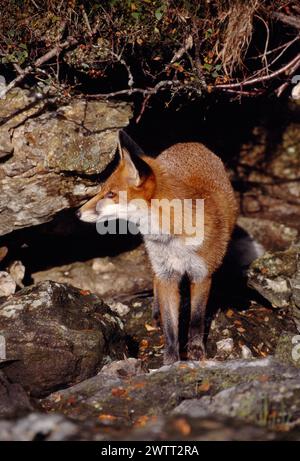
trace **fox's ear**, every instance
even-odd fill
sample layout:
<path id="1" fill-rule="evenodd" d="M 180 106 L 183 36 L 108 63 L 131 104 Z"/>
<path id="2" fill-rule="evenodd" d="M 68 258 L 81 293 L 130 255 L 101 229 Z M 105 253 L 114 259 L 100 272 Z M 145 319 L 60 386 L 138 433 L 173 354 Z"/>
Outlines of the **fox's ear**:
<path id="1" fill-rule="evenodd" d="M 120 158 L 121 162 L 124 166 L 126 174 L 126 178 L 129 184 L 136 187 L 140 186 L 144 181 L 151 173 L 151 169 L 147 163 L 140 157 L 134 154 L 130 154 L 128 150 L 124 147 L 119 144 L 119 150 Z"/>

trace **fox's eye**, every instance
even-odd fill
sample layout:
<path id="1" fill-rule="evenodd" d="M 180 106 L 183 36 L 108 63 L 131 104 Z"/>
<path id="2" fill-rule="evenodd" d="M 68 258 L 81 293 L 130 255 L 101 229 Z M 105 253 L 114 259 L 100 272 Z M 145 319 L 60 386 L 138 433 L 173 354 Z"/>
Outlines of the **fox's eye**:
<path id="1" fill-rule="evenodd" d="M 109 192 L 105 194 L 105 198 L 114 198 L 116 195 L 116 193 L 112 191 L 109 191 Z"/>

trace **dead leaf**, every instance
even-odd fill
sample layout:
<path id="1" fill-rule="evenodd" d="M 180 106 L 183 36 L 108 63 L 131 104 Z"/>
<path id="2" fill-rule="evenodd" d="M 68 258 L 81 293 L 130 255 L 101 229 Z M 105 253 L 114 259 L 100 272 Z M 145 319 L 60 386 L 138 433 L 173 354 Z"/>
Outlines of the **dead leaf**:
<path id="1" fill-rule="evenodd" d="M 157 331 L 157 328 L 147 323 L 145 323 L 145 329 L 149 332 L 153 331 Z"/>
<path id="2" fill-rule="evenodd" d="M 114 397 L 123 397 L 127 395 L 127 390 L 123 388 L 119 387 L 120 388 L 112 388 L 111 392 Z"/>
<path id="3" fill-rule="evenodd" d="M 185 418 L 178 418 L 178 419 L 174 421 L 173 425 L 175 429 L 176 429 L 184 436 L 186 436 L 190 434 L 191 432 L 191 427 L 190 425 Z"/>
<path id="4" fill-rule="evenodd" d="M 211 387 L 211 383 L 210 385 L 209 381 L 205 381 L 198 387 L 198 391 L 203 392 L 208 392 Z"/>
<path id="5" fill-rule="evenodd" d="M 102 414 L 98 416 L 98 418 L 100 421 L 107 422 L 115 421 L 117 418 L 116 416 L 108 414 Z"/>
<path id="6" fill-rule="evenodd" d="M 140 342 L 140 347 L 141 349 L 145 349 L 149 347 L 149 343 L 147 339 L 142 339 Z"/>
<path id="7" fill-rule="evenodd" d="M 149 420 L 149 416 L 145 415 L 143 415 L 139 417 L 134 424 L 135 427 L 144 427 L 148 421 Z"/>

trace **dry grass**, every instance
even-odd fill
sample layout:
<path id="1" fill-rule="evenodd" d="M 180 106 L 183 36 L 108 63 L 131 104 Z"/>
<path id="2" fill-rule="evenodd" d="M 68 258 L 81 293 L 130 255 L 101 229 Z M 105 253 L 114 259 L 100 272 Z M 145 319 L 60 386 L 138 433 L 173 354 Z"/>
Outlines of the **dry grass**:
<path id="1" fill-rule="evenodd" d="M 224 9 L 224 5 L 221 1 L 221 7 L 219 7 L 218 21 L 220 22 L 220 26 L 224 26 L 224 31 L 221 44 L 219 39 L 216 44 L 217 55 L 223 64 L 223 68 L 226 74 L 227 75 L 231 76 L 237 68 L 243 68 L 243 61 L 252 37 L 253 29 L 253 23 L 254 15 L 259 11 L 260 5 L 259 0 L 248 0 L 250 1 L 239 0 L 227 1 L 226 9 Z"/>

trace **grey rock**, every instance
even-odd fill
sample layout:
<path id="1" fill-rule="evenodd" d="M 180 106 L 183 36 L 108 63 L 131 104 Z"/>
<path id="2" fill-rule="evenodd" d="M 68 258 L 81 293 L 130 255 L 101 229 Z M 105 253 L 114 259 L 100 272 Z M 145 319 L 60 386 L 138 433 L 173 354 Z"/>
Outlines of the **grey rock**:
<path id="1" fill-rule="evenodd" d="M 239 384 L 226 389 L 212 396 L 207 396 L 203 397 L 198 400 L 194 399 L 182 402 L 174 411 L 175 414 L 185 414 L 194 417 L 206 417 L 214 415 L 221 415 L 268 427 L 281 426 L 292 427 L 294 422 L 298 419 L 300 399 L 299 395 L 300 385 L 299 378 L 293 379 L 280 380 L 277 382 L 263 382 L 256 380 L 250 383 Z"/>
<path id="2" fill-rule="evenodd" d="M 193 441 L 267 441 L 276 439 L 276 434 L 265 429 L 226 417 L 215 415 L 207 417 L 199 417 L 195 418 L 188 416 L 181 416 L 180 414 L 166 417 L 161 416 L 154 421 L 151 421 L 142 428 L 131 431 L 126 435 L 121 436 L 116 440 L 167 441 L 165 440 L 176 441 L 191 441 L 190 446 L 186 447 L 192 451 L 194 446 Z M 200 455 L 200 448 L 197 453 Z"/>
<path id="3" fill-rule="evenodd" d="M 114 361 L 109 364 L 103 366 L 99 374 L 112 376 L 124 378 L 127 377 L 131 377 L 140 375 L 144 375 L 146 371 L 145 365 L 143 365 L 142 361 L 134 358 L 126 358 L 128 359 L 118 361 Z"/>
<path id="4" fill-rule="evenodd" d="M 100 101 L 88 101 L 80 99 L 73 99 L 63 102 L 57 102 L 53 95 L 49 95 L 44 98 L 38 98 L 28 91 L 17 88 L 9 92 L 5 99 L 0 100 L 0 150 L 3 154 L 0 169 L 0 214 L 1 218 L 0 235 L 25 227 L 47 222 L 59 211 L 77 206 L 96 192 L 99 186 L 94 179 L 88 179 L 86 175 L 93 175 L 103 172 L 114 157 L 119 129 L 127 125 L 131 116 L 131 107 L 125 103 L 108 103 Z M 85 175 L 83 179 L 79 174 Z"/>
<path id="5" fill-rule="evenodd" d="M 299 323 L 300 319 L 300 264 L 299 260 L 300 248 L 300 244 L 295 244 L 285 251 L 271 253 L 267 253 L 260 258 L 253 262 L 248 271 L 248 284 L 257 291 L 272 304 L 273 307 L 278 308 L 289 307 L 293 308 L 295 320 Z"/>
<path id="6" fill-rule="evenodd" d="M 48 411 L 61 411 L 76 420 L 80 414 L 80 421 L 105 420 L 109 414 L 109 424 L 115 427 L 130 427 L 142 418 L 158 417 L 168 414 L 184 400 L 208 398 L 207 402 L 217 394 L 238 385 L 251 385 L 254 381 L 258 383 L 254 391 L 257 394 L 265 381 L 274 385 L 270 391 L 271 395 L 275 398 L 276 388 L 279 393 L 282 385 L 285 389 L 281 396 L 285 403 L 290 387 L 292 398 L 288 401 L 293 409 L 292 414 L 294 419 L 297 414 L 298 396 L 297 391 L 300 384 L 300 371 L 295 367 L 286 365 L 269 357 L 268 359 L 230 360 L 223 362 L 214 361 L 177 363 L 170 366 L 165 366 L 150 373 L 137 376 L 114 376 L 102 373 L 67 389 L 53 393 L 42 402 L 43 407 Z M 68 405 L 71 399 L 72 406 Z"/>
<path id="7" fill-rule="evenodd" d="M 270 119 L 272 130 L 269 129 L 268 124 L 264 126 L 265 118 L 259 126 L 254 128 L 252 137 L 250 142 L 242 146 L 239 158 L 238 174 L 241 181 L 247 181 L 248 188 L 240 194 L 240 202 L 242 214 L 251 218 L 267 219 L 300 230 L 300 184 L 299 180 L 300 162 L 300 143 L 299 104 L 291 101 L 289 109 L 282 111 Z M 280 135 L 277 134 L 277 129 Z"/>
<path id="8" fill-rule="evenodd" d="M 119 301 L 122 295 L 135 293 L 144 291 L 152 288 L 152 273 L 147 255 L 143 245 L 131 251 L 125 252 L 113 257 L 95 258 L 86 262 L 78 262 L 38 272 L 31 274 L 35 283 L 45 280 L 50 280 L 62 283 L 69 283 L 76 287 L 93 292 L 106 299 L 116 299 Z"/>
<path id="9" fill-rule="evenodd" d="M 95 374 L 108 361 L 114 358 L 122 358 L 126 352 L 122 321 L 97 296 L 88 294 L 70 286 L 51 282 L 43 282 L 35 286 L 24 289 L 7 299 L 0 307 L 0 334 L 5 337 L 7 359 L 18 360 L 6 368 L 6 375 L 15 382 L 21 383 L 34 396 L 44 395 L 52 391 L 83 380 Z"/>
<path id="10" fill-rule="evenodd" d="M 78 427 L 73 423 L 65 418 L 61 415 L 57 414 L 48 415 L 39 413 L 32 413 L 27 416 L 16 421 L 10 421 L 0 420 L 0 441 L 36 441 L 40 440 L 49 441 L 58 441 L 69 440 L 75 437 L 78 432 Z"/>
<path id="11" fill-rule="evenodd" d="M 4 271 L 0 271 L 0 297 L 6 297 L 14 293 L 15 293 L 17 285 L 16 282 L 12 276 L 8 272 Z"/>
<path id="12" fill-rule="evenodd" d="M 292 243 L 296 241 L 299 234 L 297 229 L 268 219 L 254 218 L 242 216 L 238 216 L 237 225 L 247 232 L 251 238 L 258 242 L 266 251 L 276 251 L 288 249 Z"/>
<path id="13" fill-rule="evenodd" d="M 6 376 L 4 372 L 0 369 L 0 418 L 14 418 L 18 416 L 21 416 L 30 411 L 32 411 L 32 407 L 27 394 L 24 390 L 21 385 L 16 383 L 12 383 Z M 0 434 L 0 441 L 2 439 Z"/>
<path id="14" fill-rule="evenodd" d="M 295 366 L 300 367 L 300 334 L 294 334 L 288 331 L 285 331 L 280 335 L 275 352 L 275 357 L 280 361 L 287 364 L 291 364 Z"/>

